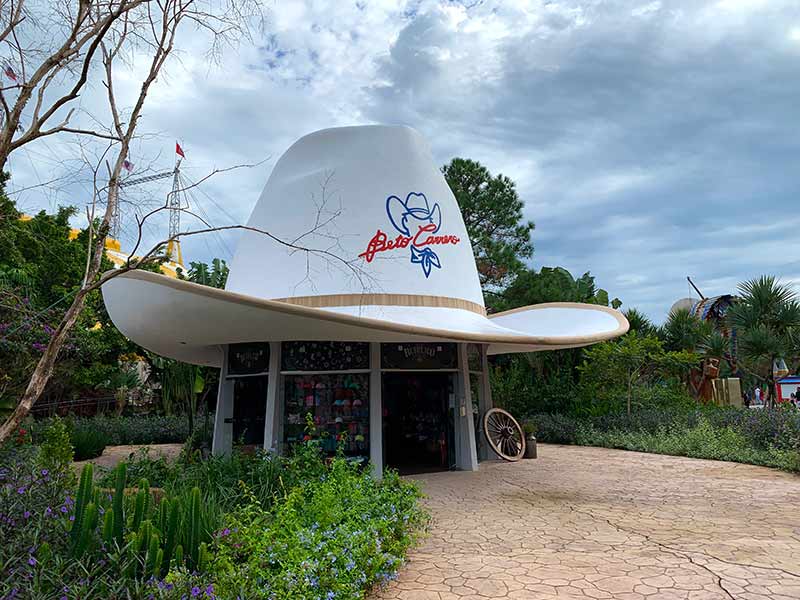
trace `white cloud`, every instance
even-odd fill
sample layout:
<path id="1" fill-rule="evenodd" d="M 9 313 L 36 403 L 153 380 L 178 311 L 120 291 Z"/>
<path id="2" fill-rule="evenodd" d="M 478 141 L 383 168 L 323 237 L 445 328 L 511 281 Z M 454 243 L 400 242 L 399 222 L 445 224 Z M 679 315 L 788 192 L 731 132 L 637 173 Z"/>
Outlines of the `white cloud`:
<path id="1" fill-rule="evenodd" d="M 273 157 L 269 164 L 214 179 L 196 201 L 220 224 L 246 219 L 276 158 L 299 136 L 322 127 L 373 122 L 404 123 L 416 127 L 428 138 L 440 163 L 458 155 L 476 159 L 516 180 L 529 217 L 536 221 L 534 265 L 562 265 L 579 274 L 591 269 L 601 286 L 660 321 L 674 300 L 687 294 L 685 276 L 690 273 L 707 293 L 729 292 L 739 280 L 769 271 L 792 279 L 800 276 L 793 211 L 800 191 L 795 175 L 800 169 L 800 146 L 789 124 L 796 118 L 798 26 L 795 1 L 720 2 L 621 0 L 612 4 L 586 0 L 521 0 L 470 2 L 424 0 L 351 2 L 313 0 L 275 3 L 265 35 L 224 56 L 220 66 L 208 66 L 201 32 L 189 32 L 180 40 L 181 56 L 152 92 L 141 126 L 160 135 L 137 144 L 133 162 L 162 169 L 173 163 L 172 140 L 180 139 L 187 151 L 186 173 L 195 179 L 213 168 Z M 63 168 L 63 159 L 78 157 L 78 147 L 65 139 L 51 139 L 15 154 L 11 163 L 14 187 L 45 181 Z M 47 193 L 35 190 L 18 195 L 25 210 L 86 201 L 87 188 L 73 183 Z M 185 255 L 206 260 L 232 246 L 234 235 L 186 243 Z M 102 111 L 102 89 L 97 85 L 80 101 L 87 110 Z M 137 73 L 121 79 L 120 92 L 132 99 Z"/>

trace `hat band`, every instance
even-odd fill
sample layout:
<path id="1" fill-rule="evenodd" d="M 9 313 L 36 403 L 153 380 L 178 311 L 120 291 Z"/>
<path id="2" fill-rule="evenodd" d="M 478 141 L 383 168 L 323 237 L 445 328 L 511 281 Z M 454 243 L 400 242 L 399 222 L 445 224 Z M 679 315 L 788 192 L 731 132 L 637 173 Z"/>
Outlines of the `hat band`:
<path id="1" fill-rule="evenodd" d="M 379 293 L 375 294 L 336 294 L 309 296 L 301 296 L 272 299 L 275 301 L 312 308 L 324 308 L 354 306 L 395 306 L 449 308 L 465 310 L 484 316 L 486 312 L 484 306 L 468 300 L 457 298 L 427 295 Z"/>

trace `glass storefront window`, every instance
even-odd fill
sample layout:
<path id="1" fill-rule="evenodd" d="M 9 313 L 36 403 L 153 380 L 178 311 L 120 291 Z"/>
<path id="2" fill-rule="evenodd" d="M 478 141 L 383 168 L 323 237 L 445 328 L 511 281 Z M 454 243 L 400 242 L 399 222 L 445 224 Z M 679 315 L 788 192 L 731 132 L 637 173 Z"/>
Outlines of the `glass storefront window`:
<path id="1" fill-rule="evenodd" d="M 265 413 L 264 409 L 267 392 L 268 376 L 263 376 L 234 378 L 232 429 L 233 443 L 248 446 L 262 446 L 264 442 Z"/>
<path id="2" fill-rule="evenodd" d="M 306 375 L 285 375 L 284 380 L 285 416 L 284 421 L 284 439 L 288 445 L 309 439 L 306 422 L 310 417 L 325 452 L 335 453 L 338 441 L 343 443 L 346 456 L 369 456 L 369 374 L 310 374 Z"/>
<path id="3" fill-rule="evenodd" d="M 361 342 L 331 342 L 302 341 L 298 342 L 283 342 L 281 352 L 281 371 L 340 371 L 369 369 L 369 344 Z"/>

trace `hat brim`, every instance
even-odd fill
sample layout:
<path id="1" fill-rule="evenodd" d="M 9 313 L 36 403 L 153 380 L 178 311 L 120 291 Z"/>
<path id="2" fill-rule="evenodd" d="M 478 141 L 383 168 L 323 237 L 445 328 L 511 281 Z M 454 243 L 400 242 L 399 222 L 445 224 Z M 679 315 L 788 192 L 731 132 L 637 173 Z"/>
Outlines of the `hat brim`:
<path id="1" fill-rule="evenodd" d="M 196 284 L 145 271 L 131 271 L 114 276 L 102 285 L 102 292 L 109 315 L 119 330 L 134 342 L 158 354 L 194 364 L 221 367 L 224 345 L 239 342 L 313 340 L 384 342 L 419 341 L 451 341 L 489 344 L 489 354 L 546 350 L 579 347 L 614 338 L 627 332 L 629 325 L 622 313 L 607 307 L 573 303 L 551 303 L 534 305 L 488 316 L 457 308 L 417 306 L 352 306 L 329 308 L 315 308 L 262 299 Z"/>

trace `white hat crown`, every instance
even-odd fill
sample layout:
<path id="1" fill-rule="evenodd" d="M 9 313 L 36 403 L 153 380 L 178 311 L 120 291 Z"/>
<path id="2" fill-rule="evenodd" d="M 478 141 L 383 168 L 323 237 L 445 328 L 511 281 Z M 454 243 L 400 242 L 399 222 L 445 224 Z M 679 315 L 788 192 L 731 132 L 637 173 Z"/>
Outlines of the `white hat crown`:
<path id="1" fill-rule="evenodd" d="M 411 128 L 394 126 L 363 126 L 322 130 L 299 139 L 277 162 L 247 224 L 290 244 L 285 245 L 257 231 L 244 231 L 232 264 L 226 290 L 266 299 L 289 299 L 315 297 L 365 297 L 379 295 L 450 298 L 483 307 L 483 299 L 471 246 L 459 208 L 423 137 Z"/>

